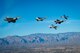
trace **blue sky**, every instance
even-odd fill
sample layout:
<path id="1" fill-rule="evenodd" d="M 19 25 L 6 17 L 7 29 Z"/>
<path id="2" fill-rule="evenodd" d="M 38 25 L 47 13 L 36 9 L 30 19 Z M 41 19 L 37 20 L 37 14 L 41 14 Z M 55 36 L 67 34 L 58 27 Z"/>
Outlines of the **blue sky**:
<path id="1" fill-rule="evenodd" d="M 79 28 L 80 30 L 80 0 L 0 0 L 0 37 L 3 37 L 13 35 L 21 35 L 19 36 L 26 35 L 36 33 L 56 33 L 71 32 L 80 32 Z M 69 19 L 65 22 L 60 25 L 58 25 L 58 30 L 50 29 L 47 27 L 51 24 L 56 24 L 53 22 L 54 20 L 59 18 L 60 20 L 60 16 L 64 15 L 62 14 L 65 14 L 69 16 Z M 13 17 L 20 16 L 20 17 L 19 21 L 18 19 L 16 23 L 8 23 L 4 21 L 4 20 L 6 16 L 7 16 Z M 39 16 L 42 17 L 47 17 L 47 19 L 42 22 L 38 22 L 34 19 Z"/>

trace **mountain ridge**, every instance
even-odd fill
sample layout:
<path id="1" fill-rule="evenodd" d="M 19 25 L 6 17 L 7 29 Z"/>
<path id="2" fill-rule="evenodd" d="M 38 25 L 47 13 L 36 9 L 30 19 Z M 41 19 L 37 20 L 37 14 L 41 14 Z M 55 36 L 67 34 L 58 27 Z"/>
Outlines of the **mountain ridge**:
<path id="1" fill-rule="evenodd" d="M 67 32 L 65 33 L 51 34 L 40 33 L 32 34 L 24 36 L 8 36 L 4 38 L 0 38 L 0 47 L 3 46 L 14 46 L 14 45 L 18 46 L 21 45 L 19 46 L 31 45 L 29 46 L 33 45 L 35 46 L 38 45 L 80 45 L 80 41 L 79 43 L 80 37 L 80 32 Z M 34 46 L 32 46 L 32 47 L 33 47 Z"/>

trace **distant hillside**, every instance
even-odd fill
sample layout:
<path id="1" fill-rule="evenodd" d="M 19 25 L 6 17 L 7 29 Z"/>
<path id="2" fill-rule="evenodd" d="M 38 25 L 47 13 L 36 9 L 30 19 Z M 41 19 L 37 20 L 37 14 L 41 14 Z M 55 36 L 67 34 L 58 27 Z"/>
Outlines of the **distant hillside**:
<path id="1" fill-rule="evenodd" d="M 48 46 L 52 45 L 50 46 L 61 45 L 80 45 L 80 32 L 68 32 L 66 33 L 62 33 L 54 34 L 50 34 L 38 33 L 24 36 L 9 36 L 4 38 L 0 38 L 0 47 L 7 46 L 25 46 L 26 47 L 31 46 L 29 47 L 39 46 L 37 45 L 45 46 L 50 45 Z"/>

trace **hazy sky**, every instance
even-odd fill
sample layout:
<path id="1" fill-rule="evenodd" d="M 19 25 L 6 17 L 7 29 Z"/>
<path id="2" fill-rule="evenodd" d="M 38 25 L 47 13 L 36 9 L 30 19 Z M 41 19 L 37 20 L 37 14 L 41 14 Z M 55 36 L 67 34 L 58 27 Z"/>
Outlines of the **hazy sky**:
<path id="1" fill-rule="evenodd" d="M 19 36 L 26 35 L 36 33 L 56 33 L 71 32 L 80 32 L 80 0 L 0 0 L 0 37 L 4 37 L 10 35 L 21 35 Z M 65 14 L 69 16 L 69 19 L 65 22 L 60 25 L 58 25 L 58 30 L 50 29 L 47 27 L 51 24 L 54 24 L 55 25 L 54 21 L 53 23 L 54 20 L 59 18 L 60 20 L 60 16 L 63 15 Z M 14 17 L 18 16 L 22 17 L 15 23 L 8 23 L 5 21 L 4 20 L 6 16 Z M 47 19 L 42 22 L 38 22 L 34 19 L 39 16 L 40 17 L 47 17 Z"/>

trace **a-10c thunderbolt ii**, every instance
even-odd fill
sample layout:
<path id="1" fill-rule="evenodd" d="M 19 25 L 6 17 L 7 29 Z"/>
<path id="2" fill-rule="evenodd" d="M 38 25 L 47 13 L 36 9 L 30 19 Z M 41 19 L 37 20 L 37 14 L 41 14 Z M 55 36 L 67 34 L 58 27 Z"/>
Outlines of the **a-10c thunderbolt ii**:
<path id="1" fill-rule="evenodd" d="M 3 20 L 6 21 L 9 23 L 12 23 L 10 22 L 14 23 L 21 17 L 17 17 L 13 18 L 11 17 L 7 17 Z"/>

